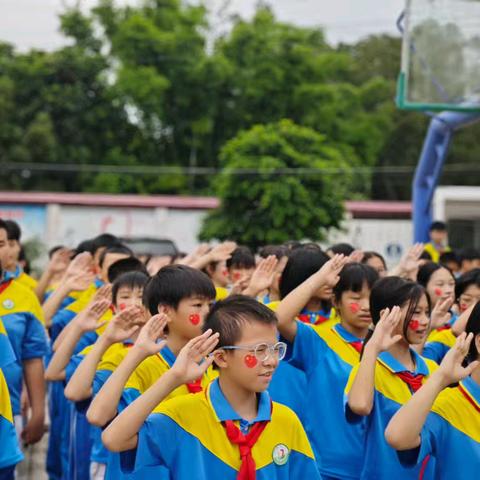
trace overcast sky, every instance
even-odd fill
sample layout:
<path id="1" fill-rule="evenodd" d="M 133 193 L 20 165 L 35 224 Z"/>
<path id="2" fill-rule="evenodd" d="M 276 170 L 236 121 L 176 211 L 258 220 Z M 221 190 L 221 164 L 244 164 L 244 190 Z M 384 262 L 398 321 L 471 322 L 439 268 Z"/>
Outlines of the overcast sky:
<path id="1" fill-rule="evenodd" d="M 325 27 L 328 39 L 335 43 L 339 41 L 350 42 L 373 33 L 396 33 L 395 22 L 404 4 L 404 0 L 270 0 L 269 2 L 279 19 L 301 25 L 320 25 Z M 0 0 L 0 39 L 15 44 L 20 51 L 31 48 L 44 49 L 53 49 L 63 44 L 64 40 L 58 32 L 58 14 L 67 5 L 77 4 L 78 0 Z M 248 18 L 254 10 L 257 0 L 230 0 L 230 10 Z M 97 4 L 96 0 L 84 0 L 80 2 L 85 9 Z M 225 0 L 206 0 L 211 5 L 218 8 Z M 116 0 L 120 4 L 137 2 L 137 0 Z"/>

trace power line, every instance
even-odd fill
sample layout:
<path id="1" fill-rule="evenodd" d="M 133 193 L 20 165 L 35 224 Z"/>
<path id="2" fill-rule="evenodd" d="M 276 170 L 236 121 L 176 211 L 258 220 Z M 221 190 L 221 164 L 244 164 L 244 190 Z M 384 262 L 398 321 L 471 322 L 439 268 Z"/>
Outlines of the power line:
<path id="1" fill-rule="evenodd" d="M 315 168 L 311 167 L 293 168 L 228 168 L 206 167 L 158 166 L 142 165 L 136 166 L 108 165 L 52 163 L 23 163 L 5 162 L 0 164 L 0 168 L 4 175 L 11 172 L 19 172 L 23 177 L 35 172 L 48 172 L 64 174 L 71 173 L 111 173 L 137 175 L 185 175 L 189 176 L 222 175 L 287 175 L 291 176 L 300 175 L 334 175 L 357 174 L 373 174 L 377 173 L 390 174 L 413 174 L 416 166 L 377 166 L 373 167 L 365 166 L 350 167 L 346 169 L 337 167 Z M 462 173 L 469 172 L 473 173 L 480 172 L 480 165 L 468 164 L 452 164 L 444 166 L 443 173 Z"/>

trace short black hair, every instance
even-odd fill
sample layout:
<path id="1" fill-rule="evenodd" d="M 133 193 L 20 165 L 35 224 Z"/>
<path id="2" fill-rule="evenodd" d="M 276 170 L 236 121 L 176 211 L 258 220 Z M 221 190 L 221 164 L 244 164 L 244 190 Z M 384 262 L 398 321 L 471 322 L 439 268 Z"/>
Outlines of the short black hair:
<path id="1" fill-rule="evenodd" d="M 458 255 L 453 251 L 448 251 L 443 253 L 442 253 L 439 258 L 439 263 L 442 265 L 448 266 L 447 264 L 452 262 L 456 263 L 459 268 L 461 265 L 460 259 Z"/>
<path id="2" fill-rule="evenodd" d="M 8 230 L 7 225 L 5 221 L 6 220 L 0 219 L 0 229 L 1 229 L 5 230 L 7 235 L 7 240 L 8 238 Z"/>
<path id="3" fill-rule="evenodd" d="M 300 241 L 294 240 L 290 240 L 283 243 L 282 246 L 286 247 L 289 251 L 291 251 L 302 247 L 302 243 Z"/>
<path id="4" fill-rule="evenodd" d="M 91 246 L 92 250 L 91 253 L 93 254 L 100 248 L 110 248 L 115 246 L 122 245 L 121 241 L 117 236 L 110 234 L 106 233 L 97 236 L 91 240 Z"/>
<path id="5" fill-rule="evenodd" d="M 419 268 L 417 276 L 417 282 L 421 285 L 426 288 L 429 281 L 431 277 L 437 270 L 444 269 L 448 271 L 454 280 L 456 280 L 452 272 L 447 266 L 438 264 L 433 262 L 427 262 Z"/>
<path id="6" fill-rule="evenodd" d="M 62 245 L 58 245 L 53 247 L 48 251 L 48 256 L 50 260 L 54 254 L 58 251 L 64 248 L 66 248 Z"/>
<path id="7" fill-rule="evenodd" d="M 140 271 L 129 271 L 131 272 L 124 273 L 117 277 L 113 283 L 112 288 L 112 302 L 116 305 L 116 299 L 119 289 L 123 287 L 127 287 L 132 289 L 137 288 L 141 288 L 143 289 L 148 282 L 149 278 L 148 274 Z"/>
<path id="8" fill-rule="evenodd" d="M 348 256 L 355 250 L 353 246 L 347 243 L 337 243 L 327 249 L 335 254 L 342 254 L 346 256 Z"/>
<path id="9" fill-rule="evenodd" d="M 7 233 L 7 237 L 9 241 L 15 240 L 14 241 L 20 242 L 21 236 L 21 229 L 19 225 L 15 221 L 11 220 L 5 220 L 5 224 Z"/>
<path id="10" fill-rule="evenodd" d="M 165 265 L 153 276 L 150 279 L 144 290 L 143 302 L 152 315 L 158 313 L 158 305 L 166 305 L 177 309 L 181 300 L 194 296 L 211 300 L 214 300 L 216 296 L 216 291 L 213 283 L 209 277 L 203 272 L 185 265 L 177 265 Z"/>
<path id="11" fill-rule="evenodd" d="M 469 261 L 476 260 L 480 259 L 480 252 L 478 249 L 474 248 L 465 248 L 460 251 L 460 262 L 462 262 L 465 260 Z"/>
<path id="12" fill-rule="evenodd" d="M 315 250 L 311 248 L 303 248 L 298 248 L 290 252 L 289 258 L 281 277 L 279 286 L 280 296 L 282 299 L 298 286 L 306 280 L 323 266 L 329 259 L 328 255 L 320 250 Z"/>
<path id="13" fill-rule="evenodd" d="M 128 255 L 132 258 L 134 256 L 133 251 L 128 247 L 124 245 L 120 244 L 117 245 L 112 247 L 107 248 L 103 251 L 99 258 L 99 266 L 102 267 L 106 257 L 109 254 L 123 254 Z"/>
<path id="14" fill-rule="evenodd" d="M 27 274 L 31 273 L 30 261 L 29 260 L 26 256 L 26 252 L 23 246 L 20 246 L 18 261 L 21 262 L 23 261 L 24 263 L 23 271 Z"/>
<path id="15" fill-rule="evenodd" d="M 361 262 L 362 264 L 366 264 L 370 259 L 374 258 L 378 258 L 382 263 L 386 271 L 387 267 L 386 262 L 383 256 L 377 252 L 373 251 L 365 251 L 367 252 L 363 252 L 363 256 Z"/>
<path id="16" fill-rule="evenodd" d="M 244 246 L 240 246 L 235 249 L 232 253 L 231 257 L 226 261 L 226 265 L 228 269 L 233 268 L 254 268 L 256 264 L 255 263 L 255 258 L 253 254 L 249 248 Z"/>
<path id="17" fill-rule="evenodd" d="M 347 291 L 360 292 L 365 284 L 371 289 L 379 277 L 378 272 L 372 267 L 368 265 L 360 263 L 348 263 L 341 271 L 339 275 L 339 280 L 333 289 L 333 293 L 336 300 L 340 301 L 343 293 Z"/>
<path id="18" fill-rule="evenodd" d="M 219 342 L 216 348 L 221 348 L 225 346 L 232 346 L 241 339 L 243 325 L 250 322 L 257 322 L 269 325 L 277 325 L 278 321 L 274 312 L 268 307 L 251 297 L 240 295 L 232 295 L 223 300 L 219 301 L 213 305 L 204 322 L 203 331 L 210 329 L 215 333 L 219 333 Z"/>
<path id="19" fill-rule="evenodd" d="M 266 258 L 271 255 L 273 255 L 278 259 L 280 259 L 285 256 L 288 256 L 289 251 L 287 247 L 283 245 L 268 245 L 259 249 L 258 253 L 261 258 Z"/>
<path id="20" fill-rule="evenodd" d="M 129 257 L 117 261 L 110 266 L 108 270 L 107 276 L 110 283 L 114 283 L 118 277 L 123 275 L 128 272 L 140 272 L 148 276 L 148 272 L 145 266 L 141 261 L 134 257 Z"/>
<path id="21" fill-rule="evenodd" d="M 447 231 L 447 226 L 445 222 L 439 221 L 436 221 L 432 222 L 429 228 L 429 231 Z"/>
<path id="22" fill-rule="evenodd" d="M 480 333 L 480 302 L 477 302 L 471 313 L 466 325 L 465 331 L 467 334 L 473 333 L 474 337 L 470 345 L 469 351 L 464 362 L 468 364 L 476 360 L 477 360 L 480 353 L 477 349 L 475 339 Z"/>
<path id="23" fill-rule="evenodd" d="M 466 291 L 469 286 L 474 285 L 480 287 L 480 268 L 477 268 L 463 274 L 456 280 L 455 293 L 455 298 L 458 300 L 461 295 Z"/>
<path id="24" fill-rule="evenodd" d="M 93 240 L 89 239 L 86 239 L 79 243 L 76 248 L 75 248 L 73 257 L 75 257 L 81 253 L 86 252 L 93 254 L 94 253 L 93 246 Z"/>

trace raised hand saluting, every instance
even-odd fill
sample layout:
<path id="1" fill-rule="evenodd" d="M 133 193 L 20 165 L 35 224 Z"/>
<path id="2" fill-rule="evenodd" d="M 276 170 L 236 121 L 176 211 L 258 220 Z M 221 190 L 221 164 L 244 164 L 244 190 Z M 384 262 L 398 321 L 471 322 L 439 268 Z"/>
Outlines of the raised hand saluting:
<path id="1" fill-rule="evenodd" d="M 402 317 L 402 313 L 400 307 L 396 306 L 391 309 L 388 308 L 384 310 L 379 321 L 376 325 L 371 338 L 370 337 L 369 345 L 374 346 L 378 353 L 386 351 L 403 338 L 401 334 L 393 334 Z"/>
<path id="2" fill-rule="evenodd" d="M 457 337 L 455 344 L 447 353 L 441 363 L 436 373 L 436 374 L 441 376 L 444 387 L 460 381 L 467 377 L 480 365 L 480 361 L 473 361 L 465 367 L 463 365 L 463 361 L 469 350 L 470 345 L 474 338 L 474 334 L 472 333 L 467 334 L 464 332 Z"/>
<path id="3" fill-rule="evenodd" d="M 219 333 L 212 334 L 212 330 L 209 329 L 201 335 L 189 341 L 181 350 L 171 370 L 172 374 L 181 383 L 190 383 L 201 377 L 213 362 L 213 355 L 210 355 L 219 341 Z"/>
<path id="4" fill-rule="evenodd" d="M 142 351 L 142 353 L 148 356 L 157 354 L 163 349 L 166 344 L 166 341 L 164 337 L 164 329 L 168 322 L 168 317 L 164 314 L 157 314 L 150 318 L 149 320 L 140 331 L 136 341 L 135 340 L 134 348 Z"/>

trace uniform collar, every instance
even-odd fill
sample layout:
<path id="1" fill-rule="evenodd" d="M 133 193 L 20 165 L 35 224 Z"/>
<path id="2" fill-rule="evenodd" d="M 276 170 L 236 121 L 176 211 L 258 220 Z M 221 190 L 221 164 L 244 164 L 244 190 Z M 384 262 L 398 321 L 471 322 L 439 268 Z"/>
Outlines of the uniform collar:
<path id="1" fill-rule="evenodd" d="M 469 376 L 460 382 L 461 385 L 464 390 L 468 392 L 468 393 L 476 403 L 480 405 L 480 385 L 475 382 L 471 376 Z"/>
<path id="2" fill-rule="evenodd" d="M 176 360 L 176 356 L 175 355 L 170 348 L 166 345 L 162 348 L 162 349 L 159 354 L 163 360 L 167 363 L 170 368 L 172 367 Z"/>
<path id="3" fill-rule="evenodd" d="M 218 419 L 221 422 L 229 420 L 236 421 L 244 421 L 242 418 L 231 406 L 221 390 L 218 379 L 216 379 L 210 384 L 209 391 L 209 398 Z M 257 416 L 253 421 L 247 423 L 251 424 L 263 421 L 270 421 L 271 417 L 271 402 L 270 397 L 267 391 L 259 393 L 258 409 Z"/>
<path id="4" fill-rule="evenodd" d="M 15 270 L 14 272 L 4 271 L 2 282 L 5 281 L 16 279 L 17 279 L 22 275 L 23 271 L 22 267 L 19 265 L 17 265 Z"/>
<path id="5" fill-rule="evenodd" d="M 363 339 L 359 338 L 355 336 L 351 333 L 346 330 L 339 322 L 338 324 L 337 324 L 333 327 L 334 329 L 345 342 L 350 343 L 355 342 L 359 342 L 357 341 L 363 342 Z"/>
<path id="6" fill-rule="evenodd" d="M 408 372 L 409 370 L 397 360 L 388 352 L 382 352 L 378 358 L 388 369 L 394 373 L 404 372 Z M 416 352 L 414 350 L 410 349 L 412 355 L 416 366 L 415 371 L 410 373 L 418 375 L 419 374 L 426 376 L 430 373 L 429 372 L 427 365 L 421 356 Z"/>

